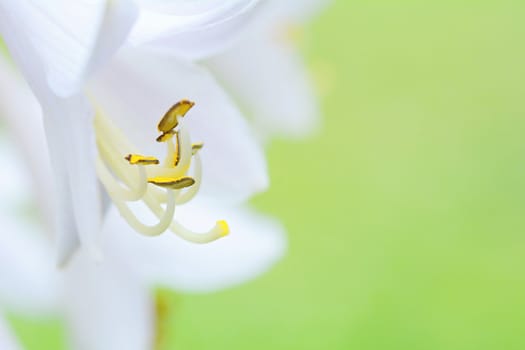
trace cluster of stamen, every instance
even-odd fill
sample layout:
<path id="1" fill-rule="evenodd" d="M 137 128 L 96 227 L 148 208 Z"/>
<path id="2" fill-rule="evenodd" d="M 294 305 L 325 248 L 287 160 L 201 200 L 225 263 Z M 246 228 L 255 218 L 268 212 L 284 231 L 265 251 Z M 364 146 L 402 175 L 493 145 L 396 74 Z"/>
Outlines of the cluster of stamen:
<path id="1" fill-rule="evenodd" d="M 209 232 L 200 233 L 189 230 L 174 219 L 175 207 L 189 202 L 198 192 L 201 180 L 202 166 L 199 152 L 203 147 L 203 143 L 192 144 L 188 133 L 181 120 L 194 105 L 190 100 L 180 100 L 167 111 L 158 124 L 159 135 L 155 141 L 166 144 L 167 150 L 166 158 L 162 163 L 154 156 L 141 155 L 116 126 L 109 120 L 100 115 L 96 116 L 95 123 L 99 153 L 96 165 L 99 178 L 124 219 L 138 232 L 150 236 L 159 235 L 168 229 L 186 240 L 198 243 L 206 243 L 227 235 L 230 231 L 225 221 L 219 220 Z M 127 203 L 141 200 L 158 219 L 157 223 L 148 225 L 140 221 Z"/>

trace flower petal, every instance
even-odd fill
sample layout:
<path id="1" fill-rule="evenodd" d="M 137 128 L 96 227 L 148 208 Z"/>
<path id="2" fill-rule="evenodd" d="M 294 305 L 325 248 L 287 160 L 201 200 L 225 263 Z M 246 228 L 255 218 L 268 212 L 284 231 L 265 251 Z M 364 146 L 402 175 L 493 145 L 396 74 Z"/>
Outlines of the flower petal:
<path id="1" fill-rule="evenodd" d="M 297 22 L 302 23 L 310 20 L 333 2 L 333 0 L 290 0 L 286 1 L 274 0 L 267 0 L 268 16 L 278 20 L 285 19 L 290 22 Z"/>
<path id="2" fill-rule="evenodd" d="M 0 236 L 0 276 L 0 302 L 3 307 L 26 313 L 47 313 L 53 310 L 57 301 L 57 282 L 58 278 L 52 260 L 52 251 L 50 242 L 46 241 L 42 233 L 21 218 L 14 219 L 12 214 L 8 215 L 0 212 L 0 225 L 2 229 Z"/>
<path id="3" fill-rule="evenodd" d="M 87 0 L 76 1 L 52 0 L 45 3 L 34 0 L 1 0 L 0 5 L 0 32 L 6 42 L 13 57 L 34 89 L 49 86 L 56 95 L 66 97 L 78 92 L 89 72 L 111 54 L 120 46 L 135 19 L 135 12 L 129 1 Z"/>
<path id="4" fill-rule="evenodd" d="M 163 285 L 184 291 L 199 292 L 212 291 L 236 285 L 254 278 L 265 272 L 278 260 L 282 257 L 286 247 L 284 231 L 279 223 L 245 208 L 225 209 L 201 201 L 177 208 L 176 217 L 178 221 L 191 228 L 204 231 L 213 225 L 218 218 L 226 219 L 230 227 L 230 235 L 212 243 L 201 245 L 185 242 L 173 234 L 167 233 L 155 238 L 140 236 L 131 230 L 114 209 L 108 213 L 104 227 L 105 248 L 111 249 L 124 262 L 129 265 L 128 270 L 137 272 L 146 281 L 153 285 Z M 142 211 L 139 215 L 147 218 L 148 214 Z"/>
<path id="5" fill-rule="evenodd" d="M 136 2 L 140 7 L 142 9 L 155 12 L 181 16 L 194 15 L 213 12 L 220 10 L 226 6 L 232 6 L 230 5 L 239 6 L 246 2 L 245 0 L 235 1 L 230 1 L 226 4 L 224 0 L 136 0 Z"/>
<path id="6" fill-rule="evenodd" d="M 21 1 L 3 0 L 0 4 L 0 32 L 3 36 L 14 60 L 23 73 L 42 107 L 50 157 L 55 174 L 58 206 L 57 214 L 58 264 L 64 264 L 78 246 L 79 239 L 95 258 L 99 258 L 96 240 L 100 218 L 100 206 L 93 154 L 95 149 L 92 128 L 92 112 L 84 98 L 77 91 L 82 84 L 86 74 L 94 65 L 99 64 L 120 45 L 133 20 L 132 11 L 126 6 L 127 2 L 98 0 L 73 4 L 63 0 L 55 0 L 55 6 L 41 6 L 27 0 Z M 102 38 L 99 30 L 110 30 L 106 34 L 110 39 Z M 78 234 L 71 228 L 73 213 Z M 61 60 L 62 55 L 70 50 L 66 60 Z M 64 24 L 65 18 L 72 19 Z"/>
<path id="7" fill-rule="evenodd" d="M 256 141 L 247 123 L 231 101 L 218 85 L 211 75 L 194 65 L 181 61 L 169 56 L 142 50 L 127 50 L 120 53 L 112 63 L 97 76 L 89 89 L 101 112 L 114 121 L 137 146 L 146 154 L 161 156 L 165 152 L 163 146 L 154 141 L 158 135 L 156 125 L 165 112 L 177 101 L 186 98 L 193 100 L 196 104 L 184 119 L 194 141 L 202 141 L 206 144 L 202 152 L 204 174 L 202 190 L 217 196 L 243 199 L 266 188 L 268 184 L 266 164 L 262 150 Z"/>
<path id="8" fill-rule="evenodd" d="M 151 11 L 151 5 L 142 7 L 139 19 L 130 37 L 130 42 L 135 45 L 147 45 L 186 58 L 201 58 L 218 51 L 231 44 L 241 31 L 241 27 L 251 19 L 255 11 L 253 9 L 259 0 L 234 0 L 232 1 L 202 1 L 184 2 L 178 1 L 174 2 L 160 1 L 155 1 L 155 11 Z"/>
<path id="9" fill-rule="evenodd" d="M 110 254 L 102 263 L 96 263 L 83 253 L 79 253 L 71 262 L 65 272 L 65 305 L 66 319 L 74 349 L 81 350 L 113 350 L 117 349 L 136 350 L 148 350 L 152 348 L 152 335 L 154 326 L 152 297 L 147 289 L 126 270 L 124 266 L 112 260 Z"/>
<path id="10" fill-rule="evenodd" d="M 6 122 L 14 143 L 21 150 L 21 154 L 33 175 L 30 180 L 36 192 L 37 200 L 47 227 L 51 228 L 55 209 L 52 199 L 54 195 L 53 191 L 51 169 L 48 156 L 40 105 L 25 82 L 14 71 L 4 56 L 0 55 L 0 118 L 4 118 Z M 8 182 L 3 182 L 9 187 Z"/>
<path id="11" fill-rule="evenodd" d="M 0 139 L 0 159 L 2 159 L 2 171 L 0 177 L 0 227 L 0 284 L 0 305 L 4 308 L 12 309 L 18 312 L 37 313 L 48 312 L 55 307 L 57 299 L 56 281 L 58 277 L 51 260 L 51 245 L 42 232 L 26 217 L 21 214 L 23 208 L 28 206 L 32 199 L 30 189 L 31 178 L 25 169 L 21 159 L 15 154 L 15 150 L 4 139 Z"/>
<path id="12" fill-rule="evenodd" d="M 62 132 L 64 128 L 59 119 L 55 127 L 48 127 L 48 144 L 44 141 L 42 114 L 41 108 L 28 86 L 15 72 L 4 58 L 0 55 L 0 110 L 9 123 L 16 140 L 20 143 L 33 172 L 38 197 L 44 217 L 51 221 L 57 238 L 57 260 L 59 264 L 65 263 L 76 249 L 79 243 L 75 224 L 66 161 L 66 153 L 71 151 L 67 141 L 63 140 Z M 50 158 L 53 162 L 54 181 L 51 181 Z M 46 150 L 48 145 L 52 156 L 51 158 Z M 60 117 L 52 113 L 52 117 Z"/>
<path id="13" fill-rule="evenodd" d="M 319 127 L 319 107 L 317 103 L 317 97 L 313 89 L 313 84 L 308 75 L 301 56 L 293 47 L 279 42 L 275 35 L 270 32 L 259 32 L 255 31 L 247 35 L 231 49 L 204 62 L 229 92 L 239 100 L 240 104 L 246 107 L 249 115 L 254 117 L 255 129 L 263 138 L 273 134 L 280 136 L 299 137 L 310 133 Z M 281 84 L 275 82 L 287 82 Z"/>
<path id="14" fill-rule="evenodd" d="M 83 247 L 89 251 L 93 258 L 97 260 L 101 259 L 98 240 L 100 235 L 100 227 L 102 208 L 98 182 L 94 164 L 96 153 L 93 125 L 93 112 L 83 96 L 74 96 L 52 105 L 44 114 L 50 116 L 44 121 L 48 138 L 51 160 L 55 160 L 54 166 L 60 170 L 56 174 L 68 174 L 67 179 L 62 179 L 63 183 L 58 183 L 56 188 L 64 188 L 66 184 L 69 184 L 71 206 L 73 211 L 78 237 Z M 70 240 L 71 233 L 65 232 L 66 236 L 62 240 L 66 245 Z M 69 257 L 64 255 L 65 260 L 60 262 L 65 263 Z M 62 238 L 58 237 L 60 244 Z"/>
<path id="15" fill-rule="evenodd" d="M 0 315 L 0 349 L 5 350 L 21 350 L 21 347 L 19 346 L 17 341 L 3 318 Z"/>

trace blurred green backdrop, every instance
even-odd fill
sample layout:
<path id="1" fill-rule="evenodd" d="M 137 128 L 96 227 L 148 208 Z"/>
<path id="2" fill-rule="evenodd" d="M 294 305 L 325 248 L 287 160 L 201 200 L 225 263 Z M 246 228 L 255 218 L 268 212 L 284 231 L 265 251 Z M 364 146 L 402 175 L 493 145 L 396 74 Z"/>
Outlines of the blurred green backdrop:
<path id="1" fill-rule="evenodd" d="M 170 294 L 169 334 L 163 349 L 459 349 L 525 349 L 525 215 L 525 89 L 523 85 L 525 57 L 525 4 L 515 1 L 340 1 L 307 28 L 302 46 L 322 93 L 325 116 L 324 127 L 315 138 L 298 143 L 283 140 L 272 143 L 269 156 L 273 188 L 253 202 L 256 207 L 281 219 L 289 230 L 290 250 L 285 259 L 263 278 L 238 288 L 213 295 L 185 296 Z M 14 318 L 14 326 L 30 349 L 60 349 L 62 333 L 59 323 L 31 322 Z"/>

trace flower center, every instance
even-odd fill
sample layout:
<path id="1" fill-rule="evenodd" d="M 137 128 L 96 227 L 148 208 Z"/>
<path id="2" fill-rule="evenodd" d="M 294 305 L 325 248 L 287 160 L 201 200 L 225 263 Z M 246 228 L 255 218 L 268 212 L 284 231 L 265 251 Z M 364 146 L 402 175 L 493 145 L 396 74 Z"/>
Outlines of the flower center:
<path id="1" fill-rule="evenodd" d="M 95 120 L 95 127 L 99 154 L 96 161 L 96 169 L 99 178 L 121 215 L 137 232 L 149 236 L 157 236 L 169 229 L 184 239 L 196 243 L 207 243 L 227 235 L 229 231 L 227 223 L 222 220 L 217 221 L 214 227 L 207 232 L 199 233 L 186 228 L 174 219 L 175 207 L 189 202 L 198 192 L 201 180 L 202 168 L 199 150 L 203 148 L 203 143 L 192 144 L 189 134 L 183 124 L 183 117 L 195 104 L 189 100 L 180 100 L 168 110 L 158 124 L 160 135 L 155 141 L 166 144 L 167 154 L 162 164 L 157 157 L 143 155 L 132 145 L 119 128 L 108 119 L 97 113 Z M 152 225 L 144 224 L 129 207 L 129 202 L 142 201 L 157 218 L 158 222 Z"/>

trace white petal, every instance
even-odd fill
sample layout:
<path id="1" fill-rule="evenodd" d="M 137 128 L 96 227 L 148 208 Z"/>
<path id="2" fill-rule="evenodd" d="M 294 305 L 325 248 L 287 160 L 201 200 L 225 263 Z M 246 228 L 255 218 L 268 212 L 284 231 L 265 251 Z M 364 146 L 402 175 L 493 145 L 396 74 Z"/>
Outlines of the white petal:
<path id="1" fill-rule="evenodd" d="M 282 257 L 286 247 L 284 231 L 279 223 L 245 208 L 226 209 L 200 202 L 177 208 L 176 217 L 178 221 L 190 228 L 204 231 L 212 227 L 217 219 L 227 219 L 231 232 L 229 236 L 208 244 L 200 245 L 189 243 L 168 232 L 155 238 L 141 236 L 131 230 L 122 220 L 116 210 L 109 211 L 104 230 L 104 236 L 107 240 L 105 247 L 113 250 L 128 266 L 130 271 L 136 271 L 140 276 L 151 284 L 168 286 L 182 291 L 199 292 L 212 291 L 236 285 L 254 278 L 265 272 L 278 260 Z"/>
<path id="2" fill-rule="evenodd" d="M 57 296 L 57 282 L 58 278 L 52 258 L 52 251 L 50 242 L 46 241 L 42 233 L 21 218 L 15 219 L 12 214 L 0 213 L 0 277 L 0 303 L 7 308 L 26 313 L 37 313 L 50 312 L 56 306 Z"/>
<path id="3" fill-rule="evenodd" d="M 3 131 L 0 135 L 0 158 L 2 161 L 2 170 L 0 173 L 0 209 L 13 207 L 30 197 L 31 193 L 28 184 L 30 181 L 30 175 L 27 173 L 26 168 L 12 144 Z"/>
<path id="4" fill-rule="evenodd" d="M 56 246 L 56 260 L 58 265 L 62 266 L 68 261 L 79 246 L 78 234 L 74 216 L 68 172 L 67 160 L 74 155 L 67 157 L 66 154 L 72 151 L 68 146 L 68 139 L 63 135 L 65 131 L 58 121 L 54 124 L 48 119 L 47 127 L 45 129 L 48 142 L 49 158 L 53 169 L 54 181 L 52 185 L 55 190 L 55 194 L 54 198 L 56 211 L 54 215 L 54 231 Z"/>
<path id="5" fill-rule="evenodd" d="M 47 1 L 45 4 L 36 0 L 1 0 L 0 5 L 0 33 L 6 42 L 13 57 L 30 83 L 36 94 L 41 98 L 39 90 L 44 89 L 49 85 L 55 94 L 66 97 L 76 93 L 82 86 L 87 74 L 93 69 L 95 64 L 101 63 L 119 47 L 135 19 L 135 14 L 128 1 L 88 0 L 75 1 L 59 0 Z"/>
<path id="6" fill-rule="evenodd" d="M 84 75 L 86 76 L 105 64 L 108 59 L 117 51 L 127 38 L 132 27 L 138 16 L 138 10 L 132 1 L 126 0 L 106 0 L 106 4 L 104 17 L 98 32 L 98 36 Z"/>
<path id="7" fill-rule="evenodd" d="M 21 350 L 21 347 L 19 346 L 17 341 L 6 323 L 4 319 L 0 316 L 0 349 L 5 350 Z"/>
<path id="8" fill-rule="evenodd" d="M 98 182 L 94 164 L 96 153 L 93 125 L 93 112 L 85 99 L 81 96 L 74 96 L 67 99 L 63 99 L 52 105 L 48 105 L 49 110 L 44 109 L 44 114 L 48 116 L 45 120 L 45 128 L 49 145 L 50 157 L 56 173 L 57 187 L 60 192 L 59 201 L 59 215 L 63 215 L 62 221 L 66 221 L 71 218 L 71 210 L 74 216 L 78 238 L 84 248 L 88 250 L 94 259 L 101 260 L 98 240 L 100 233 L 100 226 L 102 210 Z M 75 237 L 72 231 L 63 231 L 57 242 L 59 250 L 59 264 L 65 264 L 75 249 Z"/>
<path id="9" fill-rule="evenodd" d="M 155 12 L 181 16 L 195 15 L 215 12 L 225 8 L 225 6 L 240 6 L 248 2 L 244 0 L 237 1 L 237 0 L 232 1 L 216 0 L 137 0 L 136 3 L 138 3 L 141 9 Z"/>
<path id="10" fill-rule="evenodd" d="M 317 102 L 317 97 L 313 89 L 313 84 L 308 75 L 302 61 L 302 57 L 291 47 L 280 44 L 274 36 L 265 36 L 257 34 L 246 37 L 233 48 L 226 52 L 206 61 L 212 71 L 225 86 L 247 109 L 249 114 L 254 117 L 255 128 L 262 137 L 273 134 L 284 136 L 303 136 L 319 128 L 319 108 Z"/>
<path id="11" fill-rule="evenodd" d="M 267 0 L 269 13 L 274 18 L 285 18 L 289 21 L 298 22 L 305 22 L 311 19 L 331 4 L 333 0 L 290 0 L 286 1 L 274 0 Z"/>
<path id="12" fill-rule="evenodd" d="M 96 241 L 100 220 L 100 202 L 94 164 L 94 142 L 92 128 L 92 112 L 84 98 L 76 92 L 83 82 L 84 76 L 94 65 L 102 63 L 104 55 L 109 55 L 119 46 L 132 22 L 132 10 L 118 1 L 107 3 L 100 0 L 72 5 L 68 2 L 61 0 L 53 6 L 38 6 L 31 2 L 4 0 L 0 3 L 0 30 L 15 61 L 25 76 L 42 107 L 50 155 L 55 177 L 58 207 L 57 215 L 58 263 L 63 265 L 78 246 L 79 239 L 95 258 L 99 258 Z M 60 61 L 61 54 L 73 49 L 72 58 L 65 54 L 68 62 Z M 113 30 L 103 34 L 110 37 L 98 39 L 100 29 L 109 30 L 110 26 Z M 73 22 L 61 23 L 65 18 L 72 18 Z M 73 216 L 78 234 L 73 226 Z"/>
<path id="13" fill-rule="evenodd" d="M 51 242 L 47 240 L 42 231 L 28 221 L 30 219 L 21 214 L 22 208 L 27 207 L 32 199 L 29 185 L 31 176 L 25 170 L 21 160 L 5 140 L 0 140 L 0 159 L 2 159 L 2 167 L 0 193 L 0 304 L 3 308 L 7 308 L 22 312 L 35 313 L 48 312 L 53 309 L 56 303 L 56 289 L 57 275 L 52 260 Z"/>
<path id="14" fill-rule="evenodd" d="M 154 6 L 150 4 L 142 7 L 139 19 L 130 36 L 130 42 L 134 45 L 146 45 L 162 50 L 166 50 L 180 57 L 193 58 L 203 57 L 219 50 L 230 44 L 253 15 L 253 9 L 259 0 L 242 0 L 220 1 L 194 1 L 190 2 L 182 1 L 169 2 L 165 1 L 155 1 Z M 155 11 L 150 10 L 153 6 Z"/>
<path id="15" fill-rule="evenodd" d="M 35 188 L 37 188 L 37 197 L 41 206 L 41 212 L 54 229 L 58 238 L 58 246 L 57 259 L 60 264 L 64 263 L 76 249 L 78 245 L 78 240 L 71 201 L 67 166 L 65 153 L 70 151 L 70 147 L 66 146 L 61 135 L 64 128 L 60 120 L 55 127 L 48 128 L 50 151 L 55 153 L 54 160 L 54 182 L 51 181 L 51 173 L 46 143 L 44 139 L 43 125 L 41 108 L 25 82 L 15 73 L 4 59 L 0 57 L 0 110 L 2 114 L 8 121 L 16 140 L 21 146 L 32 170 Z M 55 188 L 61 188 L 58 192 Z"/>
<path id="16" fill-rule="evenodd" d="M 66 320 L 74 350 L 114 350 L 118 349 L 135 350 L 148 350 L 152 348 L 152 336 L 154 324 L 152 299 L 147 289 L 126 270 L 123 266 L 112 260 L 109 254 L 103 263 L 96 264 L 85 254 L 81 253 L 74 257 L 65 272 L 65 304 Z"/>
<path id="17" fill-rule="evenodd" d="M 63 147 L 62 138 L 51 133 L 59 133 L 62 128 L 59 123 L 58 127 L 51 129 L 49 136 L 51 151 L 57 152 L 54 171 L 56 182 L 51 181 L 50 161 L 44 134 L 41 108 L 27 85 L 11 68 L 4 58 L 0 56 L 0 110 L 8 122 L 15 139 L 21 147 L 34 175 L 33 179 L 42 213 L 49 224 L 53 226 L 58 238 L 58 246 L 57 259 L 60 264 L 64 263 L 76 249 L 78 245 L 78 241 L 71 202 L 70 191 L 66 164 L 64 154 L 69 148 Z M 60 191 L 53 190 L 60 187 Z"/>
<path id="18" fill-rule="evenodd" d="M 330 0 L 293 0 L 287 1 L 267 0 L 260 6 L 257 16 L 234 47 L 205 61 L 218 78 L 246 109 L 255 120 L 255 128 L 263 140 L 272 135 L 291 137 L 301 137 L 310 133 L 319 127 L 319 109 L 311 80 L 304 66 L 302 57 L 293 46 L 286 32 L 289 28 L 302 25 L 331 2 Z M 281 84 L 275 82 L 286 82 Z"/>
<path id="19" fill-rule="evenodd" d="M 185 116 L 184 123 L 189 127 L 192 139 L 196 141 L 202 141 L 206 144 L 202 152 L 204 174 L 202 190 L 218 196 L 244 198 L 265 189 L 268 184 L 266 164 L 264 156 L 249 127 L 237 109 L 211 76 L 205 71 L 191 64 L 183 62 L 172 57 L 145 51 L 128 51 L 122 51 L 110 65 L 99 74 L 90 90 L 101 112 L 114 121 L 143 152 L 159 156 L 164 154 L 163 145 L 156 143 L 155 139 L 158 135 L 156 128 L 158 122 L 170 106 L 180 99 L 187 98 L 196 102 L 195 107 Z"/>
<path id="20" fill-rule="evenodd" d="M 41 109 L 39 104 L 27 85 L 6 60 L 4 56 L 0 55 L 0 118 L 5 118 L 12 140 L 21 151 L 20 156 L 25 160 L 28 167 L 33 176 L 29 179 L 32 184 L 25 183 L 27 189 L 34 188 L 41 213 L 47 227 L 51 230 L 52 222 L 55 211 L 54 203 L 52 199 L 54 195 L 51 172 L 44 131 Z M 1 181 L 7 187 L 11 187 L 8 182 Z"/>

